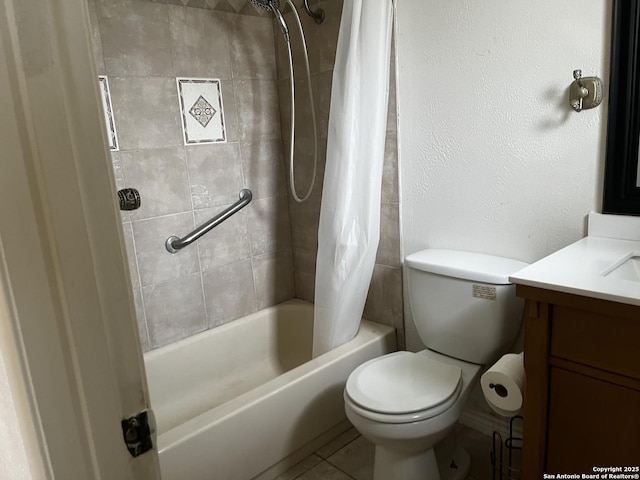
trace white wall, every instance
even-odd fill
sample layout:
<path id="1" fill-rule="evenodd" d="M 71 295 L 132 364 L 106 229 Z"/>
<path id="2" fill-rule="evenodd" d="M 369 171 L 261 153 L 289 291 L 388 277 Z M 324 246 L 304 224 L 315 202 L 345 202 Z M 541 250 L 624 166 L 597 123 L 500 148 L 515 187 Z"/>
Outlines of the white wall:
<path id="1" fill-rule="evenodd" d="M 598 75 L 607 82 L 611 1 L 545 0 L 530 2 L 504 0 L 471 1 L 397 0 L 397 36 L 399 140 L 401 170 L 402 244 L 404 255 L 429 247 L 459 249 L 494 254 L 532 262 L 584 236 L 587 212 L 600 210 L 606 130 L 606 105 L 577 114 L 568 107 L 568 91 L 574 69 L 583 69 L 583 76 Z M 407 348 L 420 348 L 407 310 Z"/>
<path id="2" fill-rule="evenodd" d="M 0 478 L 18 480 L 38 480 L 46 478 L 40 455 L 36 431 L 33 420 L 29 395 L 27 393 L 22 370 L 20 366 L 20 358 L 16 347 L 14 334 L 11 322 L 12 315 L 8 313 L 11 309 L 5 292 L 6 284 L 5 272 L 0 272 L 0 452 Z"/>

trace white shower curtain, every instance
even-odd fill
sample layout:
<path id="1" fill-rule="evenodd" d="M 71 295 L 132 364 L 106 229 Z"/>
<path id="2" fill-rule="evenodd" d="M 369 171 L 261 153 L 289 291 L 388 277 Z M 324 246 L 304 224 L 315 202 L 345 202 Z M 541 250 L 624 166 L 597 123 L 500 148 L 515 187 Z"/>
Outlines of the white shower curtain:
<path id="1" fill-rule="evenodd" d="M 313 355 L 317 356 L 353 338 L 358 331 L 375 262 L 379 238 L 381 184 L 383 167 L 388 98 L 391 36 L 393 8 L 391 0 L 345 0 L 343 9 L 333 76 L 326 163 L 318 238 L 319 243 L 316 267 L 315 312 Z"/>

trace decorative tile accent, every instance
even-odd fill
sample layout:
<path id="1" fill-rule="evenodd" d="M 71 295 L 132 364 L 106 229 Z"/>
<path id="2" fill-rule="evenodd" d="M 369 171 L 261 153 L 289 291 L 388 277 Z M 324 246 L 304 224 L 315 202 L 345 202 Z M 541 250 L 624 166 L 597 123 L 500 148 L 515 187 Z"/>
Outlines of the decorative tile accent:
<path id="1" fill-rule="evenodd" d="M 219 79 L 177 78 L 177 84 L 181 115 L 184 140 L 184 145 L 190 145 L 226 142 L 226 135 L 221 92 Z"/>
<path id="2" fill-rule="evenodd" d="M 118 151 L 119 149 L 117 134 L 114 117 L 108 81 L 107 76 L 98 76 L 104 115 L 110 151 Z"/>
<path id="3" fill-rule="evenodd" d="M 194 104 L 188 112 L 201 124 L 203 128 L 206 128 L 208 124 L 217 112 L 213 106 L 201 95 L 200 95 L 198 99 Z"/>

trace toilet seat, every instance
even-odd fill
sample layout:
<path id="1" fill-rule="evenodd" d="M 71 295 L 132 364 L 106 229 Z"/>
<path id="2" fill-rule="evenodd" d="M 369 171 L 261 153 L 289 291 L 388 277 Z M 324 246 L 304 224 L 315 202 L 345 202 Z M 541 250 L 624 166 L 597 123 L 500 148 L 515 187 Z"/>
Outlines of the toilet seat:
<path id="1" fill-rule="evenodd" d="M 350 375 L 345 388 L 345 398 L 355 412 L 369 419 L 385 423 L 409 423 L 433 417 L 445 411 L 458 399 L 462 386 L 461 371 L 460 367 L 431 359 L 425 356 L 403 351 L 376 358 L 361 365 Z"/>

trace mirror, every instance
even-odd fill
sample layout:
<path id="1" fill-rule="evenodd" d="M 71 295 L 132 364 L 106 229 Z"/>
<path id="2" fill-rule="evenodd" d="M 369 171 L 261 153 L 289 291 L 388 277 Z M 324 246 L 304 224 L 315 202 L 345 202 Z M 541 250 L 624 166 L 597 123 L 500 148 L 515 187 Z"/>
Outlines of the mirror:
<path id="1" fill-rule="evenodd" d="M 603 213 L 640 215 L 640 171 L 638 167 L 640 126 L 640 0 L 615 0 L 613 7 L 611 55 L 611 71 L 609 91 L 609 105 L 604 189 Z"/>

